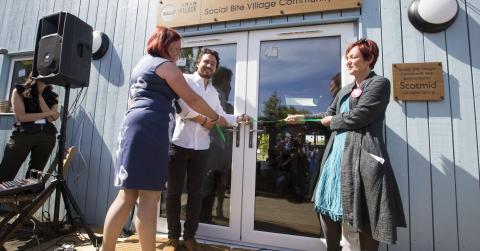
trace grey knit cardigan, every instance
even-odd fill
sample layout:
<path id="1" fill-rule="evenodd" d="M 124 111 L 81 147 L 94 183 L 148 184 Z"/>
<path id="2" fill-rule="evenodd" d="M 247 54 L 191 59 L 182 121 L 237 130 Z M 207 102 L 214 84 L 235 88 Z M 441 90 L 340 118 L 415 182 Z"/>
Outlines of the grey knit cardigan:
<path id="1" fill-rule="evenodd" d="M 347 135 L 341 169 L 341 190 L 343 213 L 343 221 L 348 224 L 356 231 L 369 234 L 376 240 L 393 245 L 397 239 L 397 227 L 406 227 L 406 223 L 401 198 L 388 155 L 384 141 L 384 124 L 385 112 L 390 99 L 390 81 L 371 72 L 360 85 L 362 92 L 358 98 L 350 97 L 350 108 L 348 112 L 340 113 L 340 102 L 346 95 L 350 95 L 355 86 L 354 82 L 341 89 L 325 113 L 310 115 L 306 115 L 306 118 L 316 118 L 328 116 L 332 116 L 330 127 L 332 134 L 325 150 L 321 164 L 323 166 L 331 150 L 337 131 L 346 129 Z M 321 169 L 316 176 L 318 185 L 318 179 Z M 381 159 L 375 157 L 379 157 L 384 160 L 382 165 Z"/>

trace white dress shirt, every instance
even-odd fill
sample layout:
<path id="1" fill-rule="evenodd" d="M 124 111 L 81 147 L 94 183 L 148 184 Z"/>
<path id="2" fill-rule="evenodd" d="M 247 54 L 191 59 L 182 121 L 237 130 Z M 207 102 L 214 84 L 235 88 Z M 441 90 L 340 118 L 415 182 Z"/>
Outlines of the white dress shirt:
<path id="1" fill-rule="evenodd" d="M 179 104 L 182 109 L 181 113 L 176 115 L 176 121 L 175 128 L 172 139 L 172 143 L 178 146 L 185 148 L 197 150 L 205 150 L 209 148 L 210 143 L 209 130 L 198 123 L 189 119 L 200 115 L 195 110 L 191 108 L 181 99 L 179 99 Z M 210 80 L 205 88 L 204 79 L 196 72 L 193 74 L 184 74 L 186 81 L 193 90 L 207 102 L 209 106 L 221 116 L 225 118 L 228 124 L 232 126 L 237 126 L 236 120 L 237 116 L 229 114 L 226 114 L 221 105 L 218 92 L 212 85 Z"/>

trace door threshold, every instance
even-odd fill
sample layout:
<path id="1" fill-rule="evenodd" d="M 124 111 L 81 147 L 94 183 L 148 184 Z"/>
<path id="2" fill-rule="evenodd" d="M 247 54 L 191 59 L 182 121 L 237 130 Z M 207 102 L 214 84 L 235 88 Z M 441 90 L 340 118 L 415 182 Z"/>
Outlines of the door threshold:
<path id="1" fill-rule="evenodd" d="M 239 241 L 220 239 L 216 239 L 211 237 L 197 236 L 196 235 L 196 239 L 199 243 L 213 245 L 220 245 L 229 247 L 231 249 L 253 250 L 270 251 L 297 251 L 299 250 L 292 249 L 288 249 L 277 247 L 265 245 L 250 243 Z M 168 238 L 168 234 L 164 233 L 157 232 L 156 237 Z"/>

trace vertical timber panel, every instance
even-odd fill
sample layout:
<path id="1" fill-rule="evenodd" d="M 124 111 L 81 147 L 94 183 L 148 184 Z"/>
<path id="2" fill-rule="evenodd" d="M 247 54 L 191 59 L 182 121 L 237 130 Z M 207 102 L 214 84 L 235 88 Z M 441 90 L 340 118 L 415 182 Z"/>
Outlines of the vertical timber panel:
<path id="1" fill-rule="evenodd" d="M 156 26 L 157 19 L 156 16 L 156 3 L 157 2 L 149 0 L 148 11 L 148 16 L 147 20 L 145 36 L 144 43 L 144 51 L 146 51 L 146 44 L 149 38 L 153 32 Z"/>
<path id="2" fill-rule="evenodd" d="M 110 65 L 109 56 L 110 51 L 108 51 L 102 58 L 95 60 L 92 59 L 92 65 L 90 78 L 94 85 L 90 85 L 85 102 L 81 120 L 84 128 L 82 132 L 87 137 L 85 141 L 83 136 L 78 138 L 82 140 L 82 145 L 85 146 L 85 152 L 87 159 L 85 165 L 88 170 L 88 174 L 87 185 L 84 191 L 80 191 L 85 194 L 84 204 L 86 221 L 91 224 L 100 225 L 95 220 L 97 203 L 106 203 L 97 200 L 98 192 L 97 187 L 100 182 L 98 178 L 99 168 L 97 164 L 91 158 L 94 146 L 100 142 L 102 137 L 95 123 L 97 117 L 96 108 L 100 89 L 100 85 L 105 83 L 100 83 L 100 74 L 104 74 L 100 69 L 104 69 Z M 106 1 L 90 0 L 90 6 L 88 15 L 88 19 L 94 29 L 103 32 L 107 35 L 109 40 L 111 39 L 110 30 L 106 28 L 107 16 L 110 1 Z M 112 50 L 110 43 L 108 50 Z"/>
<path id="3" fill-rule="evenodd" d="M 113 187 L 114 169 L 114 164 L 116 160 L 116 153 L 117 141 L 121 125 L 123 121 L 123 114 L 125 114 L 128 97 L 129 77 L 131 64 L 131 60 L 133 48 L 138 6 L 138 0 L 131 0 L 126 3 L 121 15 L 117 17 L 118 29 L 128 36 L 120 37 L 119 38 L 123 45 L 116 47 L 120 59 L 119 64 L 114 68 L 112 68 L 114 78 L 110 79 L 112 84 L 109 87 L 109 93 L 105 126 L 103 137 L 107 151 L 102 148 L 101 166 L 110 170 L 108 178 L 109 182 L 108 192 L 106 200 L 109 206 L 113 200 L 117 196 L 118 188 Z M 108 208 L 109 207 L 105 207 L 105 214 Z"/>
<path id="4" fill-rule="evenodd" d="M 9 32 L 12 26 L 14 26 L 12 22 L 13 17 L 11 16 L 14 16 L 12 11 L 15 0 L 7 0 L 5 1 L 4 12 L 5 14 L 3 15 L 2 20 L 1 32 L 2 36 L 0 36 L 0 47 L 7 49 L 10 53 L 12 50 L 12 48 L 8 47 Z"/>
<path id="5" fill-rule="evenodd" d="M 452 128 L 450 104 L 451 100 L 449 89 L 448 74 L 448 67 L 446 53 L 446 49 L 445 32 L 430 34 L 425 33 L 425 61 L 430 62 L 442 62 L 445 85 L 445 89 L 444 99 L 440 101 L 433 101 L 428 103 L 429 108 L 430 153 L 432 172 L 432 203 L 434 246 L 434 250 L 439 251 L 453 251 L 458 250 L 455 186 L 454 162 L 453 153 Z"/>
<path id="6" fill-rule="evenodd" d="M 97 200 L 94 217 L 95 217 L 95 223 L 99 225 L 103 225 L 103 221 L 105 217 L 105 206 L 108 187 L 111 181 L 108 180 L 109 176 L 104 174 L 104 172 L 109 172 L 108 167 L 101 166 L 101 153 L 102 149 L 106 143 L 103 138 L 103 133 L 105 118 L 105 109 L 107 100 L 108 90 L 110 83 L 110 70 L 112 62 L 118 56 L 114 45 L 115 33 L 122 32 L 115 29 L 118 12 L 118 2 L 114 0 L 109 0 L 107 4 L 107 11 L 100 14 L 106 15 L 105 32 L 110 39 L 110 44 L 107 52 L 101 60 L 101 66 L 99 70 L 99 77 L 94 110 L 94 132 L 95 137 L 92 139 L 90 151 L 90 164 L 89 168 L 98 169 L 98 186 L 97 190 L 101 192 L 96 194 Z M 99 5 L 103 5 L 102 0 Z"/>
<path id="7" fill-rule="evenodd" d="M 36 36 L 36 32 L 38 16 L 40 5 L 41 0 L 36 1 L 29 1 L 26 7 L 26 11 L 25 16 L 23 20 L 23 25 L 18 51 L 33 51 L 35 43 Z"/>
<path id="8" fill-rule="evenodd" d="M 466 10 L 468 15 L 469 39 L 470 50 L 471 59 L 472 79 L 474 96 L 476 120 L 477 138 L 477 146 L 480 146 L 480 128 L 479 124 L 480 120 L 480 58 L 478 55 L 480 55 L 480 49 L 477 44 L 480 44 L 480 1 L 476 0 L 466 0 Z M 478 158 L 480 159 L 480 149 L 477 149 Z M 477 172 L 480 172 L 480 164 L 479 162 L 477 168 L 478 168 Z M 480 223 L 477 222 L 477 226 L 480 226 Z M 477 184 L 479 181 L 478 176 L 477 178 Z"/>
<path id="9" fill-rule="evenodd" d="M 102 136 L 103 144 L 92 147 L 96 165 L 99 165 L 100 170 L 99 179 L 99 191 L 103 192 L 98 195 L 98 201 L 103 202 L 97 205 L 97 210 L 96 221 L 101 220 L 103 225 L 102 213 L 104 216 L 110 204 L 108 198 L 112 189 L 116 190 L 112 185 L 111 175 L 113 172 L 111 163 L 112 161 L 111 157 L 112 145 L 114 141 L 109 137 L 111 128 L 112 116 L 111 112 L 115 112 L 113 105 L 115 105 L 118 92 L 118 87 L 121 73 L 123 77 L 121 57 L 123 49 L 124 32 L 128 5 L 128 0 L 120 0 L 118 4 L 113 37 L 112 41 L 113 43 L 112 58 L 107 80 L 105 83 L 101 84 L 103 94 L 102 101 L 97 100 L 97 112 L 103 114 L 98 118 L 100 123 L 97 124 L 97 128 Z M 104 191 L 109 191 L 107 194 Z M 103 115 L 103 119 L 100 119 Z"/>
<path id="10" fill-rule="evenodd" d="M 374 1 L 364 1 L 362 7 L 361 26 L 362 28 L 360 37 L 364 37 L 372 40 L 376 42 L 379 48 L 379 56 L 373 70 L 380 75 L 384 75 L 383 62 L 383 58 L 381 57 L 383 50 L 382 32 L 382 28 L 381 3 L 379 0 Z M 328 12 L 323 14 L 323 18 L 330 18 L 334 17 L 332 12 Z M 379 250 L 386 250 L 386 246 L 384 244 L 380 244 Z M 341 11 L 339 14 L 342 15 Z"/>
<path id="11" fill-rule="evenodd" d="M 478 233 L 478 229 L 480 217 L 480 200 L 478 162 L 478 147 L 476 137 L 476 126 L 478 126 L 475 115 L 471 63 L 471 56 L 476 56 L 470 53 L 469 48 L 477 45 L 469 45 L 467 19 L 465 10 L 466 6 L 466 1 L 459 1 L 460 9 L 456 21 L 447 29 L 446 34 L 450 88 L 451 96 L 455 98 L 455 102 L 451 103 L 452 109 L 455 169 L 456 181 L 459 248 L 460 251 L 477 250 L 480 245 L 480 239 Z"/>
<path id="12" fill-rule="evenodd" d="M 392 91 L 391 100 L 386 111 L 386 139 L 387 148 L 402 199 L 404 213 L 408 224 L 409 214 L 409 180 L 408 163 L 405 159 L 407 155 L 408 146 L 405 140 L 407 135 L 405 109 L 405 103 L 400 101 L 394 101 Z M 399 1 L 381 0 L 381 7 L 382 33 L 382 56 L 384 67 L 384 76 L 392 81 L 392 63 L 403 63 L 403 52 L 402 37 L 398 27 L 401 27 L 401 17 Z M 406 251 L 410 250 L 410 245 L 409 224 L 406 228 L 398 228 L 397 244 L 388 247 L 388 251 Z"/>
<path id="13" fill-rule="evenodd" d="M 428 124 L 428 106 L 426 102 L 422 101 L 406 101 L 407 129 L 408 155 L 410 190 L 410 221 L 409 219 L 410 230 L 411 250 L 433 250 L 433 229 L 431 187 L 431 173 Z M 424 43 L 422 33 L 417 31 L 410 23 L 407 16 L 408 7 L 411 1 L 403 0 L 401 2 L 404 57 L 405 63 L 420 62 L 424 61 Z"/>
<path id="14" fill-rule="evenodd" d="M 97 132 L 97 128 L 95 128 L 95 107 L 97 99 L 99 84 L 99 80 L 100 70 L 104 64 L 108 65 L 110 61 L 104 61 L 105 57 L 98 60 L 92 60 L 90 73 L 89 86 L 82 98 L 81 107 L 76 114 L 76 127 L 73 138 L 78 146 L 78 151 L 77 162 L 79 168 L 80 174 L 78 178 L 85 176 L 86 178 L 85 182 L 77 182 L 77 197 L 80 199 L 79 204 L 84 213 L 86 221 L 90 224 L 94 223 L 93 217 L 95 213 L 96 204 L 101 202 L 96 201 L 97 191 L 91 189 L 92 184 L 98 183 L 98 170 L 95 165 L 91 161 L 91 154 L 94 138 L 102 138 Z M 94 30 L 99 30 L 106 33 L 105 26 L 107 9 L 109 1 L 90 0 L 83 3 L 79 11 L 80 15 L 84 16 L 87 23 L 91 25 Z"/>

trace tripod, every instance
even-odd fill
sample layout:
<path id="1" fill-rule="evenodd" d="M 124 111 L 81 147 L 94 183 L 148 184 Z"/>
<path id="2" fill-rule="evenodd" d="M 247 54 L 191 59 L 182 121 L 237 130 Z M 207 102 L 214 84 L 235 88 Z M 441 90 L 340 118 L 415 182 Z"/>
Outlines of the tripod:
<path id="1" fill-rule="evenodd" d="M 60 209 L 60 200 L 62 195 L 64 202 L 67 216 L 74 227 L 74 224 L 71 210 L 73 209 L 80 219 L 80 225 L 86 232 L 93 245 L 98 248 L 101 244 L 102 238 L 95 235 L 92 230 L 88 226 L 84 217 L 69 188 L 68 187 L 63 175 L 63 164 L 66 135 L 66 131 L 68 115 L 68 108 L 70 92 L 70 85 L 66 83 L 65 90 L 64 107 L 61 122 L 61 129 L 58 138 L 58 161 L 57 170 L 54 176 L 54 180 L 26 206 L 21 210 L 19 215 L 11 224 L 6 226 L 5 230 L 0 235 L 0 245 L 4 243 L 15 231 L 19 227 L 21 222 L 35 212 L 41 207 L 54 191 L 56 191 L 54 213 L 54 224 L 58 226 Z"/>

